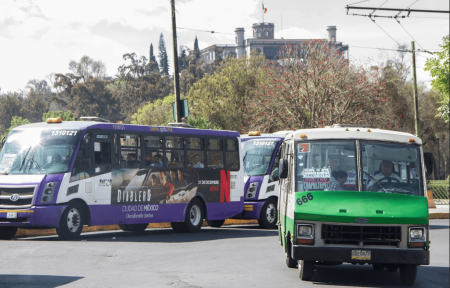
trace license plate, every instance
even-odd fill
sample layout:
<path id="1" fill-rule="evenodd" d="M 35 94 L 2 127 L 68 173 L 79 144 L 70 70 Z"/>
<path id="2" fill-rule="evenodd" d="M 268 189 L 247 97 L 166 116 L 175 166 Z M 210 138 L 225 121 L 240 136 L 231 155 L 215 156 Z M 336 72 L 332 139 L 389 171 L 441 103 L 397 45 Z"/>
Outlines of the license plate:
<path id="1" fill-rule="evenodd" d="M 9 219 L 13 218 L 17 218 L 17 212 L 7 212 L 7 218 L 11 218 Z"/>
<path id="2" fill-rule="evenodd" d="M 351 255 L 351 259 L 360 260 L 371 260 L 371 251 L 369 250 L 352 250 Z"/>

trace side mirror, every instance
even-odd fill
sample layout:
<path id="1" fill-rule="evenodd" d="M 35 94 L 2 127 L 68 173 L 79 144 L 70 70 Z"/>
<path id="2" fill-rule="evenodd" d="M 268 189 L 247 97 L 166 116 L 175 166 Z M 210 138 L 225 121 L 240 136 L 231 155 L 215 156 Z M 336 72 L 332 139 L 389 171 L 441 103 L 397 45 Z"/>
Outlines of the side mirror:
<path id="1" fill-rule="evenodd" d="M 424 155 L 424 162 L 426 170 L 426 174 L 432 174 L 433 170 L 433 161 L 434 163 L 433 154 L 430 152 L 425 152 Z"/>
<path id="2" fill-rule="evenodd" d="M 1 139 L 0 148 L 1 149 L 2 149 L 6 141 L 6 137 L 4 137 Z"/>
<path id="3" fill-rule="evenodd" d="M 288 175 L 288 163 L 287 159 L 281 158 L 279 164 L 279 175 L 280 179 L 286 179 Z"/>

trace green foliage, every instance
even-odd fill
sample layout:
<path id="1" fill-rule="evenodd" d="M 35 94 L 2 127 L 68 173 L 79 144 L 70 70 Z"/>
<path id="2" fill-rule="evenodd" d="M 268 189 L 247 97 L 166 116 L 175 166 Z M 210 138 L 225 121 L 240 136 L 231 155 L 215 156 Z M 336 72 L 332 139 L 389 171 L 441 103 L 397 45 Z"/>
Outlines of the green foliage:
<path id="1" fill-rule="evenodd" d="M 435 58 L 430 58 L 426 60 L 425 67 L 424 71 L 429 71 L 431 75 L 434 79 L 432 80 L 431 84 L 434 90 L 438 91 L 444 95 L 449 96 L 450 84 L 449 54 L 450 45 L 449 42 L 449 35 L 443 37 L 443 44 L 439 45 L 442 50 L 434 53 L 439 57 Z"/>
<path id="2" fill-rule="evenodd" d="M 13 116 L 11 121 L 11 125 L 8 129 L 1 137 L 3 140 L 3 138 L 8 136 L 12 129 L 18 126 L 26 124 L 30 124 L 30 121 L 27 119 L 23 119 L 22 117 L 18 116 Z"/>
<path id="3" fill-rule="evenodd" d="M 60 118 L 64 121 L 75 121 L 75 117 L 74 117 L 72 112 L 70 111 L 65 112 L 61 111 L 49 111 L 51 112 L 43 113 L 42 117 L 42 121 L 46 122 L 48 118 Z"/>
<path id="4" fill-rule="evenodd" d="M 150 102 L 138 109 L 138 111 L 131 116 L 132 119 L 131 124 L 164 126 L 167 126 L 169 122 L 173 122 L 173 107 L 172 105 L 175 101 L 175 95 L 171 94 L 162 99 L 158 99 Z"/>
<path id="5" fill-rule="evenodd" d="M 194 117 L 188 117 L 187 120 L 188 120 L 188 124 L 198 129 L 207 129 L 220 130 L 220 128 L 216 126 L 200 115 L 198 115 Z"/>
<path id="6" fill-rule="evenodd" d="M 84 81 L 88 81 L 90 77 L 101 78 L 106 77 L 106 68 L 105 64 L 101 61 L 97 61 L 90 57 L 86 55 L 84 55 L 79 62 L 72 60 L 69 64 L 69 68 L 75 75 L 83 77 Z"/>
<path id="7" fill-rule="evenodd" d="M 196 59 L 199 59 L 200 57 L 200 51 L 198 43 L 198 39 L 196 35 L 194 42 L 194 47 L 193 51 L 195 52 L 193 52 Z"/>
<path id="8" fill-rule="evenodd" d="M 150 68 L 149 70 L 153 72 L 159 72 L 159 67 L 158 63 L 154 54 L 152 42 L 150 46 L 149 59 L 149 64 Z"/>
<path id="9" fill-rule="evenodd" d="M 447 97 L 441 102 L 442 104 L 443 105 L 438 108 L 438 113 L 435 117 L 439 117 L 444 120 L 445 123 L 449 123 L 450 121 L 449 117 L 450 113 L 450 101 L 449 97 Z"/>

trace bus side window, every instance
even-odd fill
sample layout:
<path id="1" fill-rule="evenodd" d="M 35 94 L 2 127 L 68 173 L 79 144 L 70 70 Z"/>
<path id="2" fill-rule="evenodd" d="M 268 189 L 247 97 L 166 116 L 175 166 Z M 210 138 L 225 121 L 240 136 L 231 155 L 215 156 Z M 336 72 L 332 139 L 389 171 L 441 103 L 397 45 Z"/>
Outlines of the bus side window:
<path id="1" fill-rule="evenodd" d="M 199 138 L 189 137 L 191 138 L 186 138 L 187 153 L 188 161 L 188 167 L 191 168 L 204 168 L 204 139 L 200 138 Z"/>
<path id="2" fill-rule="evenodd" d="M 181 137 L 172 136 L 168 136 L 165 138 L 165 142 L 166 150 L 165 157 L 164 159 L 168 167 L 180 167 L 178 168 L 184 167 L 184 139 Z"/>
<path id="3" fill-rule="evenodd" d="M 223 140 L 219 139 L 208 139 L 207 160 L 208 164 L 208 168 L 223 168 L 223 156 L 224 158 L 223 151 Z"/>
<path id="4" fill-rule="evenodd" d="M 94 151 L 94 171 L 96 174 L 99 173 L 106 172 L 111 170 L 111 144 L 109 139 L 109 135 L 105 134 L 95 134 Z"/>
<path id="5" fill-rule="evenodd" d="M 87 149 L 91 149 L 90 137 L 87 133 L 83 139 L 82 138 L 82 143 L 79 150 L 74 162 L 71 174 L 70 181 L 71 182 L 85 179 L 90 178 L 92 174 L 91 163 L 91 158 L 85 156 L 89 154 L 84 152 Z"/>
<path id="6" fill-rule="evenodd" d="M 119 160 L 120 166 L 125 167 L 139 167 L 141 162 L 141 146 L 140 135 L 132 134 L 120 134 L 120 151 Z"/>
<path id="7" fill-rule="evenodd" d="M 225 156 L 225 164 L 227 169 L 235 171 L 239 170 L 239 162 L 240 164 L 239 157 L 239 152 L 237 148 L 238 147 L 237 140 L 235 139 L 227 139 L 226 151 Z"/>
<path id="8" fill-rule="evenodd" d="M 146 167 L 163 167 L 164 165 L 163 149 L 163 140 L 162 136 L 150 135 L 152 136 L 144 136 L 144 142 L 145 155 L 143 161 L 143 165 Z"/>

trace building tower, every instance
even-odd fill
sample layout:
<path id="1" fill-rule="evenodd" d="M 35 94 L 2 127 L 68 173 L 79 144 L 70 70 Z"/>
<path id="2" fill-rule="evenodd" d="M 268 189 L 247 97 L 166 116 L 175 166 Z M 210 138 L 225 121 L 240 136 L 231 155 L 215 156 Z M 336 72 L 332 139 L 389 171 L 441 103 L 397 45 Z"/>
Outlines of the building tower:
<path id="1" fill-rule="evenodd" d="M 336 42 L 336 26 L 327 26 L 328 37 L 328 41 L 331 42 Z"/>
<path id="2" fill-rule="evenodd" d="M 245 32 L 244 28 L 237 28 L 235 29 L 236 37 L 236 58 L 239 58 L 237 59 L 244 57 L 245 51 L 245 45 L 244 32 Z"/>
<path id="3" fill-rule="evenodd" d="M 253 31 L 253 39 L 274 39 L 274 24 L 272 23 L 256 23 L 255 25 L 254 23 L 252 27 Z"/>

